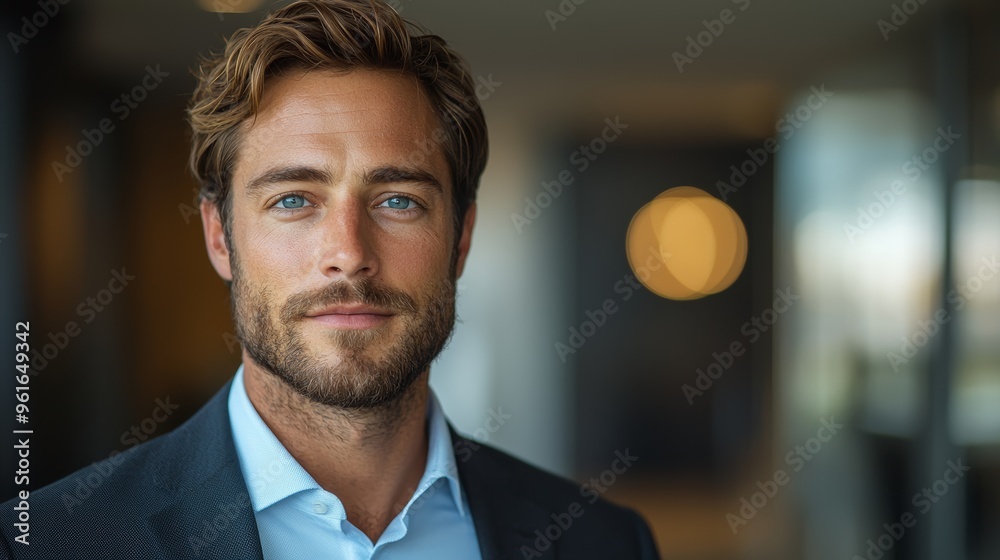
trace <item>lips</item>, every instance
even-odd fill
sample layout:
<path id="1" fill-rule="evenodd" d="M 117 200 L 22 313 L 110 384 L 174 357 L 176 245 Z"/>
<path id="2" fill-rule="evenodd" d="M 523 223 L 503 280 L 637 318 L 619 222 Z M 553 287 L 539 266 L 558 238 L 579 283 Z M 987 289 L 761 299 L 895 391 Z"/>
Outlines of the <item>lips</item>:
<path id="1" fill-rule="evenodd" d="M 307 314 L 308 317 L 317 317 L 329 315 L 361 315 L 388 316 L 395 315 L 392 312 L 374 307 L 362 305 L 339 305 L 335 306 L 329 306 Z"/>
<path id="2" fill-rule="evenodd" d="M 339 305 L 322 308 L 306 315 L 307 317 L 330 327 L 346 329 L 363 329 L 377 327 L 387 321 L 395 314 L 389 311 L 374 307 L 362 305 Z"/>

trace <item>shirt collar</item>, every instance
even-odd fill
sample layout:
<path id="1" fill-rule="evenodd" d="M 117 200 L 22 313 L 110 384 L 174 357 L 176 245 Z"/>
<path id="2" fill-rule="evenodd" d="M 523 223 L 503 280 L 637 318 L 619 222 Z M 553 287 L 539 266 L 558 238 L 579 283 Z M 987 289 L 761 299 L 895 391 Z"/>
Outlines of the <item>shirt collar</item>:
<path id="1" fill-rule="evenodd" d="M 235 447 L 255 512 L 259 512 L 288 497 L 306 490 L 321 489 L 317 482 L 292 457 L 261 418 L 250 401 L 244 385 L 244 367 L 240 364 L 230 388 L 228 406 Z M 442 409 L 433 391 L 429 391 L 428 408 L 428 454 L 424 472 L 416 490 L 404 509 L 405 514 L 417 499 L 440 478 L 446 479 L 457 511 L 464 517 L 467 511 L 459 479 L 451 435 Z"/>

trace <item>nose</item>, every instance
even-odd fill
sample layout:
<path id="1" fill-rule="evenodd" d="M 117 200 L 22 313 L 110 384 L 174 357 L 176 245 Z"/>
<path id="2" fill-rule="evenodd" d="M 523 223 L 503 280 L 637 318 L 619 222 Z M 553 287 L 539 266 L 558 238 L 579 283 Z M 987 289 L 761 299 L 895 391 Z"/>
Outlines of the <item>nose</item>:
<path id="1" fill-rule="evenodd" d="M 333 279 L 352 281 L 374 276 L 378 270 L 378 256 L 375 249 L 374 224 L 366 211 L 365 205 L 358 201 L 337 201 L 323 217 L 321 226 L 323 230 L 319 247 L 320 263 L 323 274 Z"/>

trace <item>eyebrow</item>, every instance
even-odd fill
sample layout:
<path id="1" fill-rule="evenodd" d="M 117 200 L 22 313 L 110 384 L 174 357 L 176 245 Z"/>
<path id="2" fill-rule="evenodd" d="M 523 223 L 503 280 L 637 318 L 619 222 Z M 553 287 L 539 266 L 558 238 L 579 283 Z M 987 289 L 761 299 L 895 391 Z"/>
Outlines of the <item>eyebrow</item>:
<path id="1" fill-rule="evenodd" d="M 434 175 L 427 171 L 415 168 L 406 168 L 395 166 L 381 166 L 367 171 L 362 174 L 362 183 L 366 186 L 396 183 L 408 183 L 429 188 L 443 194 L 444 189 L 441 183 Z"/>
<path id="2" fill-rule="evenodd" d="M 304 183 L 331 183 L 331 175 L 326 171 L 318 168 L 306 166 L 289 166 L 285 167 L 273 168 L 254 178 L 247 185 L 246 189 L 248 197 L 254 197 L 267 187 L 275 184 L 295 182 Z"/>
<path id="3" fill-rule="evenodd" d="M 332 182 L 332 175 L 326 170 L 308 166 L 285 166 L 271 169 L 256 177 L 249 182 L 246 188 L 248 196 L 253 197 L 270 185 L 283 183 L 300 183 L 327 184 Z M 431 173 L 422 169 L 394 166 L 388 165 L 367 170 L 360 175 L 361 181 L 364 186 L 397 183 L 409 183 L 427 188 L 443 194 L 444 189 L 440 181 Z"/>

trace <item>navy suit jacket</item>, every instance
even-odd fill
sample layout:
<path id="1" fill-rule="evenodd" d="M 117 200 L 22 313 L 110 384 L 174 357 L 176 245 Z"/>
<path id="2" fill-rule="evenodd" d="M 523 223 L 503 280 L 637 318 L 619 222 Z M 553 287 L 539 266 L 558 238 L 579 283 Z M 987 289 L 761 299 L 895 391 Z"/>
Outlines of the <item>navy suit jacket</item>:
<path id="1" fill-rule="evenodd" d="M 263 559 L 254 514 L 232 437 L 227 404 L 229 382 L 204 407 L 179 428 L 30 493 L 29 547 L 16 542 L 16 498 L 0 506 L 3 538 L 0 542 L 0 557 L 55 560 L 89 559 L 112 560 L 204 558 L 234 560 Z M 578 485 L 535 468 L 493 448 L 459 436 L 452 430 L 460 481 L 467 494 L 483 560 L 544 559 L 654 560 L 659 558 L 649 528 L 635 512 L 597 498 L 595 493 L 582 494 Z"/>

